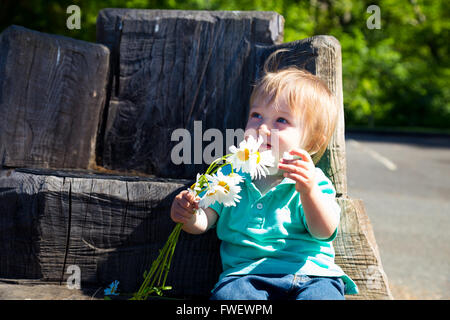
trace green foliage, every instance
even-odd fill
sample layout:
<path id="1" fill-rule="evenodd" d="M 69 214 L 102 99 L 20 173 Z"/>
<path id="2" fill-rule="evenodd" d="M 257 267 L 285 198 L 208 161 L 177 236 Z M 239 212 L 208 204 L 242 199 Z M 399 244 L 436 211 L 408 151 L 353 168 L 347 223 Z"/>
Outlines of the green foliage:
<path id="1" fill-rule="evenodd" d="M 129 1 L 113 0 L 89 1 L 85 0 L 1 0 L 0 5 L 0 31 L 11 24 L 16 24 L 40 31 L 64 35 L 88 41 L 95 41 L 95 24 L 99 10 L 107 7 L 196 10 L 253 10 L 276 11 L 285 17 L 285 43 L 320 34 L 334 35 L 340 42 L 342 47 L 345 114 L 347 125 L 386 126 L 410 126 L 448 128 L 450 121 L 450 70 L 448 52 L 450 2 L 443 0 L 382 0 L 378 1 L 324 0 L 297 1 L 293 0 L 278 0 L 274 1 L 252 0 L 136 0 Z M 73 3 L 81 8 L 81 30 L 70 30 L 66 28 L 66 8 Z M 374 13 L 367 13 L 367 6 L 374 4 L 380 7 L 381 29 L 369 29 L 366 24 L 367 19 Z"/>

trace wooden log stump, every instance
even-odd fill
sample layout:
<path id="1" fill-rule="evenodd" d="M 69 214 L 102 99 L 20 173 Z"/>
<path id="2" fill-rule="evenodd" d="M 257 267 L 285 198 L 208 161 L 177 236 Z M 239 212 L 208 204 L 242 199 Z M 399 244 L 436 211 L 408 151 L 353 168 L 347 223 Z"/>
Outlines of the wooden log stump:
<path id="1" fill-rule="evenodd" d="M 13 25 L 3 31 L 0 38 L 0 165 L 10 167 L 73 168 L 89 168 L 95 164 L 95 148 L 98 128 L 106 98 L 106 90 L 109 66 L 109 49 L 103 45 L 85 42 L 61 36 L 42 33 Z"/>
<path id="2" fill-rule="evenodd" d="M 207 166 L 202 157 L 203 150 L 210 143 L 202 140 L 202 133 L 211 128 L 221 130 L 243 128 L 246 122 L 254 70 L 254 65 L 247 63 L 254 44 L 273 44 L 282 42 L 284 18 L 275 12 L 149 10 L 105 9 L 100 11 L 97 22 L 97 41 L 108 46 L 112 53 L 112 89 L 104 135 L 104 142 L 99 151 L 99 162 L 106 168 L 118 170 L 130 169 L 163 177 L 180 178 L 192 178 L 199 172 L 204 172 Z M 179 166 L 171 161 L 171 151 L 179 141 L 170 140 L 175 129 L 185 128 L 190 132 L 189 142 L 193 149 L 189 162 Z M 219 153 L 228 153 L 228 146 L 237 143 L 233 140 L 227 147 L 224 140 Z M 202 128 L 195 134 L 194 121 L 201 121 Z"/>
<path id="3" fill-rule="evenodd" d="M 174 226 L 169 217 L 169 212 L 172 198 L 193 181 L 104 175 L 80 171 L 64 171 L 37 169 L 17 169 L 0 171 L 0 278 L 18 278 L 39 279 L 43 282 L 55 282 L 64 283 L 69 275 L 65 272 L 70 265 L 80 266 L 82 287 L 108 286 L 114 280 L 120 281 L 119 291 L 131 293 L 136 291 L 143 280 L 142 275 L 156 257 Z M 360 295 L 346 297 L 352 299 L 387 299 L 391 297 L 369 221 L 360 200 L 340 199 L 339 203 L 342 209 L 341 221 L 335 242 L 336 262 L 358 284 Z M 182 232 L 176 249 L 167 283 L 173 286 L 173 290 L 167 292 L 168 296 L 181 297 L 208 297 L 222 270 L 219 253 L 219 242 L 214 229 L 205 234 L 196 236 Z"/>

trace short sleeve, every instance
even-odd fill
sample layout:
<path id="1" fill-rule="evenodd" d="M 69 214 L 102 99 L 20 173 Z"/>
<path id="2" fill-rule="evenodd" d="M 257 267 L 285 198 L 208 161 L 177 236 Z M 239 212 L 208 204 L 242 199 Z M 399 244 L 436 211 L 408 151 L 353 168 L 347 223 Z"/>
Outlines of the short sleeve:
<path id="1" fill-rule="evenodd" d="M 330 196 L 330 197 L 335 198 L 336 194 L 335 188 L 333 187 L 332 183 L 328 177 L 326 177 L 322 170 L 320 168 L 316 168 L 316 180 L 319 187 L 322 192 L 323 193 Z"/>
<path id="2" fill-rule="evenodd" d="M 209 206 L 211 209 L 215 210 L 219 217 L 221 215 L 224 205 L 220 203 L 217 201 L 215 202 Z"/>
<path id="3" fill-rule="evenodd" d="M 324 199 L 329 202 L 331 210 L 340 218 L 341 209 L 337 202 L 335 197 L 336 193 L 335 189 L 332 184 L 332 182 L 328 179 L 320 168 L 316 168 L 316 180 L 319 187 L 322 192 L 325 196 Z M 327 239 L 321 240 L 327 242 L 333 241 L 336 237 L 338 232 L 338 226 L 336 229 L 332 235 L 332 236 Z M 311 234 L 308 228 L 305 216 L 303 211 L 303 207 L 301 207 L 301 211 L 302 219 L 304 225 L 307 231 Z"/>

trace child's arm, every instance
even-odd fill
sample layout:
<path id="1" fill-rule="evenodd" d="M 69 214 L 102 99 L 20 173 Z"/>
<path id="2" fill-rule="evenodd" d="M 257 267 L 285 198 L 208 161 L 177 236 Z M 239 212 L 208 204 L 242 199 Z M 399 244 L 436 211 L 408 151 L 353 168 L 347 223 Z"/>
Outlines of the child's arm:
<path id="1" fill-rule="evenodd" d="M 309 194 L 301 193 L 300 196 L 307 225 L 310 232 L 315 238 L 322 239 L 327 239 L 331 237 L 338 226 L 339 220 L 339 215 L 331 204 L 331 202 L 324 198 L 325 196 L 316 184 Z"/>
<path id="2" fill-rule="evenodd" d="M 299 149 L 293 149 L 289 154 L 300 156 L 302 160 L 289 160 L 281 159 L 279 166 L 280 169 L 285 170 L 284 176 L 296 181 L 296 189 L 300 194 L 301 200 L 306 221 L 309 230 L 312 236 L 319 239 L 327 239 L 331 237 L 339 224 L 339 212 L 336 212 L 335 208 L 322 192 L 315 181 L 315 166 L 310 156 L 306 151 Z"/>
<path id="3" fill-rule="evenodd" d="M 199 208 L 198 206 L 198 202 L 193 195 L 186 190 L 184 190 L 177 195 L 172 203 L 170 216 L 175 223 L 183 223 L 182 229 L 186 232 L 193 234 L 200 234 L 205 232 L 216 223 L 218 216 L 214 209 L 208 208 L 201 210 L 197 210 L 197 214 L 194 214 L 194 210 Z"/>

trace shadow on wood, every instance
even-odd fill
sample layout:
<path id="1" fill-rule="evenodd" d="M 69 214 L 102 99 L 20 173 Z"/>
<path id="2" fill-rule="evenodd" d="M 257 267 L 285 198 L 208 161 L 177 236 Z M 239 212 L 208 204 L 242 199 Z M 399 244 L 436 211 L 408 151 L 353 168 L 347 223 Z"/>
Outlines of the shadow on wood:
<path id="1" fill-rule="evenodd" d="M 0 273 L 3 278 L 36 279 L 48 282 L 65 284 L 68 277 L 67 268 L 71 265 L 80 266 L 83 286 L 91 287 L 101 285 L 106 287 L 115 280 L 120 280 L 120 291 L 132 293 L 141 285 L 143 272 L 149 269 L 151 263 L 157 256 L 175 225 L 169 217 L 170 206 L 174 196 L 193 182 L 184 180 L 172 181 L 168 179 L 135 178 L 66 171 L 52 171 L 41 169 L 19 169 L 0 172 L 0 207 L 3 213 L 0 222 Z M 219 252 L 219 242 L 213 230 L 203 235 L 195 236 L 183 233 L 180 237 L 168 282 L 174 285 L 169 295 L 195 297 L 208 296 L 221 271 Z"/>

